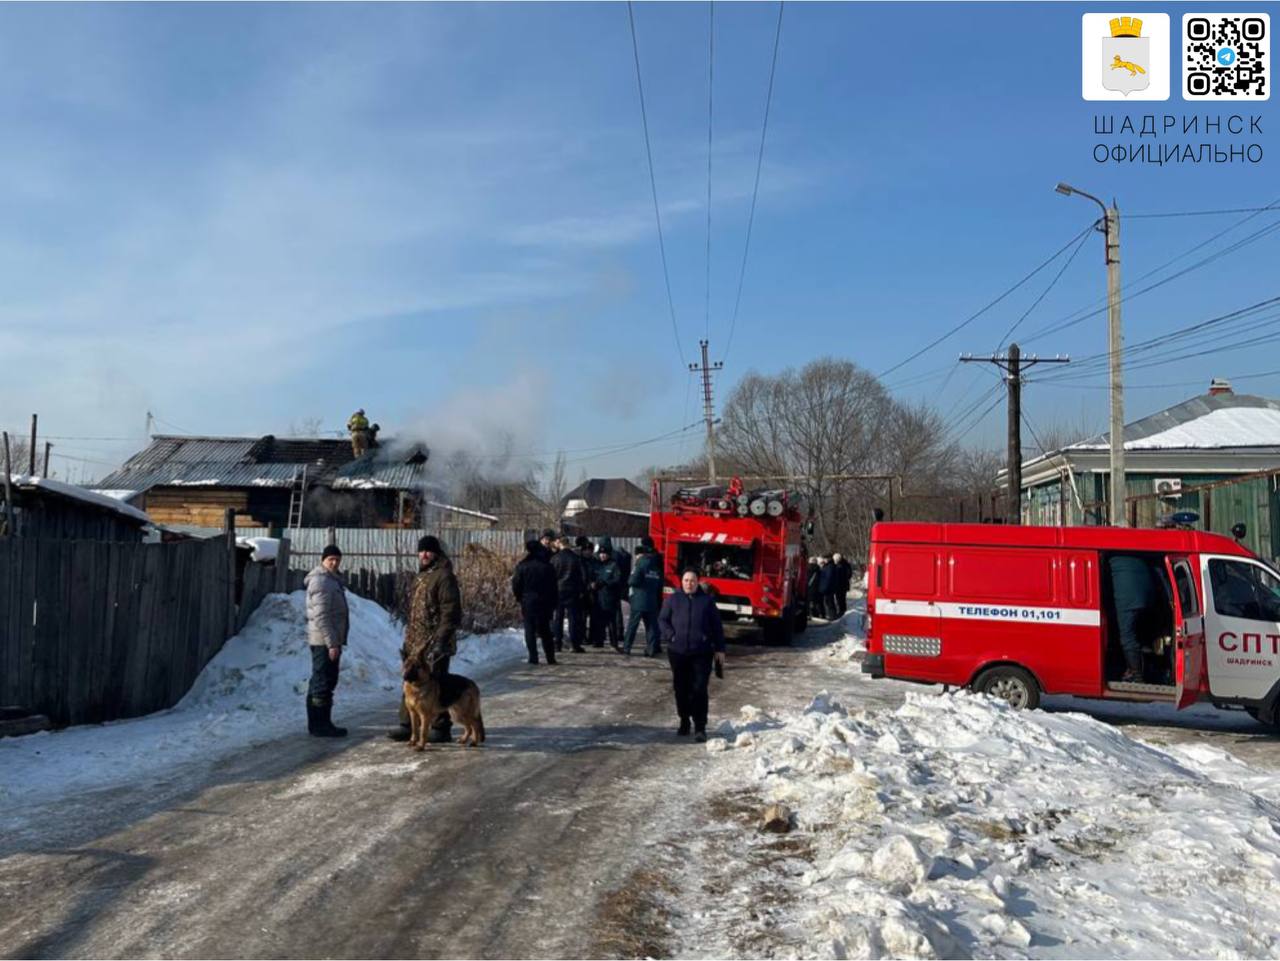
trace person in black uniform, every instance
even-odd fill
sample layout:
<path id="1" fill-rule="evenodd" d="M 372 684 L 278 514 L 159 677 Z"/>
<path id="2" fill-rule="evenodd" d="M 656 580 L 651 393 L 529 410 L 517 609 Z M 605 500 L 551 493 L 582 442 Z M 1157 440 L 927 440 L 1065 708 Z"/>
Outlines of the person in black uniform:
<path id="1" fill-rule="evenodd" d="M 556 664 L 554 640 L 551 629 L 551 619 L 558 603 L 558 580 L 547 551 L 539 541 L 531 540 L 526 543 L 526 556 L 517 564 L 512 579 L 513 593 L 521 608 L 529 664 L 538 665 L 537 641 L 541 640 L 547 664 Z"/>

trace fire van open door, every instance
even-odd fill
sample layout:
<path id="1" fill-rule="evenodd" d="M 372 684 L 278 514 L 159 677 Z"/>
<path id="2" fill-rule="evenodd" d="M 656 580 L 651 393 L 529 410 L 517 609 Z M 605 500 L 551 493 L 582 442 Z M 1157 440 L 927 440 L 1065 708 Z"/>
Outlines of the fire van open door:
<path id="1" fill-rule="evenodd" d="M 1173 590 L 1175 621 L 1174 671 L 1176 682 L 1176 707 L 1181 709 L 1193 704 L 1199 697 L 1204 668 L 1204 646 L 1205 638 L 1204 617 L 1189 557 L 1169 555 L 1165 560 Z"/>

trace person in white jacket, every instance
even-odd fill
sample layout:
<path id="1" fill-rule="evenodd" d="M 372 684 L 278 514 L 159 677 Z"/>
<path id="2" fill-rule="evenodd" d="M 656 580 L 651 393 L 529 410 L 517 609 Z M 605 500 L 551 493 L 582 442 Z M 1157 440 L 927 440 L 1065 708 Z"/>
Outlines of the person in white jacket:
<path id="1" fill-rule="evenodd" d="M 306 702 L 309 734 L 322 737 L 341 737 L 347 734 L 346 729 L 334 726 L 331 719 L 334 690 L 338 681 L 342 653 L 347 643 L 349 630 L 349 611 L 343 582 L 338 573 L 342 557 L 341 552 L 335 544 L 323 549 L 321 561 L 305 578 L 307 631 L 312 660 L 312 671 Z"/>

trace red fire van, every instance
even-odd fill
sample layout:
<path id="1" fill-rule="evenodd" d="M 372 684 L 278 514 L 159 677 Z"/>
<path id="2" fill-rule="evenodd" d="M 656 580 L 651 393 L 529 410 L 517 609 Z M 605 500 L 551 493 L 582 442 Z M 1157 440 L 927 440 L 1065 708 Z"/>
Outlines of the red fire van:
<path id="1" fill-rule="evenodd" d="M 1067 694 L 1090 698 L 1172 702 L 1180 709 L 1200 700 L 1243 708 L 1267 724 L 1276 724 L 1280 682 L 1280 573 L 1229 537 L 1195 531 L 1084 527 L 1068 528 L 916 523 L 877 523 L 872 529 L 868 579 L 867 657 L 861 670 L 873 676 L 968 687 L 1005 698 L 1018 707 L 1036 708 L 1042 694 Z M 1124 669 L 1109 564 L 1119 555 L 1142 559 L 1165 596 L 1143 613 L 1143 673 L 1140 681 L 1121 681 Z"/>

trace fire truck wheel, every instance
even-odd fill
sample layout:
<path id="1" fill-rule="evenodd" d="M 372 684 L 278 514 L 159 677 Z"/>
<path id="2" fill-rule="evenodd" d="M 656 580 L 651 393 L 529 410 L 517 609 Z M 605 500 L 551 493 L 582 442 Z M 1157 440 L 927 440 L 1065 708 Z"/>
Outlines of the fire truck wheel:
<path id="1" fill-rule="evenodd" d="M 788 611 L 782 617 L 764 619 L 761 624 L 764 643 L 768 646 L 790 646 L 793 640 L 794 622 L 792 617 Z"/>
<path id="2" fill-rule="evenodd" d="M 1034 677 L 1025 669 L 1010 665 L 1003 665 L 986 670 L 975 680 L 973 687 L 976 691 L 1005 700 L 1016 709 L 1035 710 L 1040 704 L 1040 688 Z"/>

